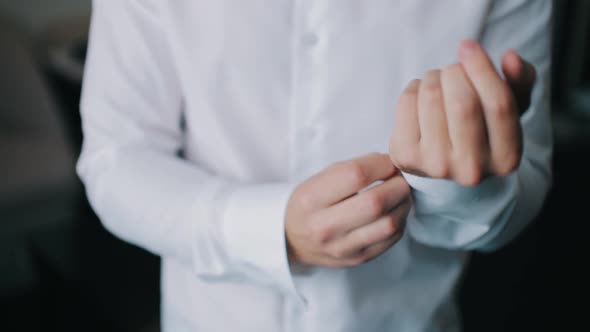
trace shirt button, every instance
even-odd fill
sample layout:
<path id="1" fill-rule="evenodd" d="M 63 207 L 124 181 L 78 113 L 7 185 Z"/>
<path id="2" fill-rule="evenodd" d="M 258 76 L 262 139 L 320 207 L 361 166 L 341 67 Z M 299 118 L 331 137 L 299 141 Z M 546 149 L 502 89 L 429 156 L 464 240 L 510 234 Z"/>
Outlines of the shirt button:
<path id="1" fill-rule="evenodd" d="M 314 46 L 318 43 L 319 39 L 317 35 L 313 33 L 306 33 L 303 37 L 303 44 L 309 47 Z"/>
<path id="2" fill-rule="evenodd" d="M 301 299 L 301 301 L 304 307 L 306 308 L 308 305 L 308 301 L 306 297 L 302 296 Z"/>

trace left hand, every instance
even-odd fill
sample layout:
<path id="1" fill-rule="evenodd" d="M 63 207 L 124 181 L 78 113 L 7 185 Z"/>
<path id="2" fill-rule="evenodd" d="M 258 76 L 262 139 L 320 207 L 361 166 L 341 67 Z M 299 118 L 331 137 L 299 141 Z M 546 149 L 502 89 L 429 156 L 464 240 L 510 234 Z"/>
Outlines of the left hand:
<path id="1" fill-rule="evenodd" d="M 505 79 L 497 72 L 490 58 L 476 41 L 465 41 L 460 46 L 459 55 L 461 62 L 440 70 L 429 71 L 423 79 L 410 82 L 400 98 L 396 112 L 395 126 L 390 141 L 390 156 L 394 164 L 403 171 L 416 175 L 437 178 L 450 179 L 467 186 L 477 185 L 488 175 L 506 175 L 518 168 L 522 155 L 523 140 L 520 116 L 529 106 L 536 75 L 534 67 L 523 59 L 513 50 L 507 51 L 502 58 L 502 69 Z"/>

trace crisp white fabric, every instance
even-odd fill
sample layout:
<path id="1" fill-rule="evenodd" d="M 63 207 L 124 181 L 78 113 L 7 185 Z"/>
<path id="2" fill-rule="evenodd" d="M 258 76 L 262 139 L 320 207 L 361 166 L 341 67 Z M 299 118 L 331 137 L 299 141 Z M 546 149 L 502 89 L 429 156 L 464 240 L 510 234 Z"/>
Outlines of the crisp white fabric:
<path id="1" fill-rule="evenodd" d="M 95 0 L 81 110 L 85 139 L 78 169 L 87 189 L 89 200 L 106 227 L 121 238 L 162 256 L 163 327 L 165 331 L 314 331 L 382 332 L 387 331 L 450 331 L 457 321 L 452 305 L 452 291 L 464 265 L 467 249 L 491 250 L 513 238 L 539 210 L 550 183 L 551 142 L 548 100 L 551 1 L 547 0 L 466 0 L 442 1 L 420 0 L 255 0 L 247 1 L 215 0 Z M 451 182 L 406 176 L 414 190 L 415 204 L 404 239 L 376 260 L 353 269 L 290 268 L 285 251 L 284 210 L 293 186 L 331 163 L 375 151 L 386 152 L 397 98 L 407 82 L 429 70 L 455 63 L 458 43 L 465 38 L 479 39 L 497 61 L 507 48 L 514 48 L 535 64 L 540 74 L 531 109 L 522 118 L 525 131 L 525 154 L 519 171 L 507 177 L 490 179 L 476 188 L 464 188 Z"/>

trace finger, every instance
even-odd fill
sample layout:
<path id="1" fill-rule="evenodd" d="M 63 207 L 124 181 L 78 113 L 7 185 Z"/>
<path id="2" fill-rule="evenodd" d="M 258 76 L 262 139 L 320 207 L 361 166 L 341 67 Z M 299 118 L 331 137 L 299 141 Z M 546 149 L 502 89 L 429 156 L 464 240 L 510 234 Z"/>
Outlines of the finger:
<path id="1" fill-rule="evenodd" d="M 399 241 L 400 241 L 404 233 L 400 232 L 394 236 L 381 242 L 375 244 L 365 249 L 358 255 L 364 264 L 371 261 L 381 255 Z"/>
<path id="2" fill-rule="evenodd" d="M 381 184 L 348 199 L 323 211 L 320 211 L 319 220 L 325 220 L 334 231 L 334 237 L 339 237 L 358 228 L 373 222 L 383 216 L 410 197 L 410 187 L 402 176 L 396 176 Z"/>
<path id="3" fill-rule="evenodd" d="M 452 149 L 453 166 L 451 172 L 455 180 L 464 185 L 475 185 L 482 176 L 480 171 L 486 167 L 489 148 L 487 142 L 487 130 L 478 94 L 466 74 L 462 65 L 457 64 L 446 67 L 442 74 L 442 82 L 447 119 Z"/>
<path id="4" fill-rule="evenodd" d="M 357 266 L 361 264 L 367 263 L 379 256 L 398 242 L 402 238 L 403 234 L 401 234 L 378 243 L 371 246 L 361 251 L 355 255 L 344 259 L 340 259 L 337 263 L 339 267 L 353 267 Z"/>
<path id="5" fill-rule="evenodd" d="M 392 237 L 369 247 L 352 256 L 344 258 L 335 258 L 331 256 L 322 256 L 317 258 L 318 264 L 319 265 L 331 268 L 348 268 L 357 266 L 368 262 L 376 258 L 398 242 L 403 237 L 403 233 Z"/>
<path id="6" fill-rule="evenodd" d="M 358 263 L 355 265 L 352 259 L 342 259 L 336 258 L 323 254 L 314 256 L 312 265 L 320 266 L 330 268 L 336 268 L 334 269 L 352 267 L 358 265 Z"/>
<path id="7" fill-rule="evenodd" d="M 313 177 L 305 184 L 309 186 L 308 191 L 314 193 L 311 204 L 317 207 L 326 207 L 337 203 L 355 194 L 362 189 L 377 181 L 388 179 L 394 175 L 397 170 L 391 161 L 388 155 L 379 153 L 372 153 L 361 157 L 347 161 L 336 163 Z"/>
<path id="8" fill-rule="evenodd" d="M 356 229 L 339 239 L 330 244 L 330 248 L 328 249 L 333 257 L 340 258 L 355 256 L 372 246 L 392 238 L 397 238 L 403 233 L 405 226 L 405 221 L 410 208 L 410 200 L 406 199 L 404 202 L 394 209 L 387 215 L 380 218 L 375 221 L 364 226 Z"/>
<path id="9" fill-rule="evenodd" d="M 536 71 L 533 65 L 521 58 L 515 50 L 509 50 L 503 55 L 502 62 L 502 70 L 507 81 L 515 97 L 520 115 L 528 109 L 530 105 L 532 90 L 536 81 Z"/>
<path id="10" fill-rule="evenodd" d="M 419 144 L 421 137 L 418 114 L 418 96 L 421 80 L 413 80 L 408 85 L 400 97 L 396 110 L 394 127 L 391 138 L 389 147 L 390 157 L 392 161 L 398 169 L 415 174 L 420 170 L 415 170 L 420 163 L 420 157 Z"/>
<path id="11" fill-rule="evenodd" d="M 427 72 L 421 83 L 418 100 L 419 105 L 418 109 L 421 136 L 420 145 L 421 154 L 426 163 L 425 168 L 426 172 L 432 177 L 443 178 L 447 177 L 447 156 L 449 155 L 451 143 L 449 139 L 449 134 L 447 124 L 447 118 L 445 114 L 443 91 L 441 85 L 441 72 L 437 70 Z"/>
<path id="12" fill-rule="evenodd" d="M 396 109 L 395 118 L 394 135 L 398 138 L 401 144 L 411 145 L 416 144 L 420 140 L 421 134 L 419 129 L 418 112 L 417 114 L 418 106 L 418 94 L 421 81 L 419 80 L 413 80 L 408 85 L 400 96 Z"/>
<path id="13" fill-rule="evenodd" d="M 519 123 L 520 117 L 517 110 L 512 93 L 506 82 L 501 79 L 488 56 L 478 43 L 471 41 L 462 42 L 460 54 L 461 60 L 468 77 L 471 81 L 480 98 L 483 109 L 488 135 L 492 158 L 490 167 L 493 173 L 504 175 L 513 169 L 520 159 L 522 148 L 521 128 Z"/>

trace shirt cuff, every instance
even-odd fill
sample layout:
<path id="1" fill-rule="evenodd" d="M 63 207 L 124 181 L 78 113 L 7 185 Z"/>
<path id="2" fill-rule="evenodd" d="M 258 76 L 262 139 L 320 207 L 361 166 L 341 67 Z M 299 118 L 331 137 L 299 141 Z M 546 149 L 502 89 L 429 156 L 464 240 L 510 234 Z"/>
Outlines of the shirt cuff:
<path id="1" fill-rule="evenodd" d="M 408 229 L 411 235 L 420 242 L 438 247 L 472 249 L 485 245 L 494 238 L 504 226 L 513 207 L 518 192 L 517 183 L 517 175 L 514 173 L 504 177 L 492 177 L 485 180 L 479 185 L 471 187 L 463 186 L 453 181 L 447 180 L 425 178 L 409 174 L 403 174 L 409 184 L 413 188 L 414 208 L 409 218 Z"/>
<path id="2" fill-rule="evenodd" d="M 295 187 L 295 184 L 277 183 L 240 187 L 232 191 L 226 198 L 223 213 L 223 231 L 225 243 L 230 261 L 240 270 L 260 281 L 277 284 L 282 291 L 302 299 L 297 292 L 292 277 L 288 258 L 285 228 L 285 212 L 289 198 Z"/>

